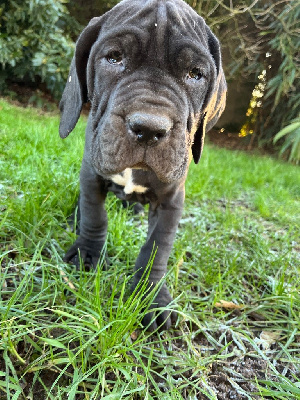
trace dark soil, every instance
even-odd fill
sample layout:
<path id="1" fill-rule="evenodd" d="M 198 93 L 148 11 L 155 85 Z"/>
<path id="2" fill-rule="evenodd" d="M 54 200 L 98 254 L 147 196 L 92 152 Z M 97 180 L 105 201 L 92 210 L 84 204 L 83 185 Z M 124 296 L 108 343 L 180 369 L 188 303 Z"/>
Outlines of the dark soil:
<path id="1" fill-rule="evenodd" d="M 206 136 L 206 140 L 207 138 L 211 144 L 212 143 L 217 146 L 233 150 L 240 150 L 249 151 L 250 149 L 250 138 L 248 137 L 239 137 L 238 133 L 232 133 L 225 131 L 223 132 L 218 130 L 212 129 L 214 130 L 209 131 Z"/>
<path id="2" fill-rule="evenodd" d="M 231 150 L 235 150 L 246 151 L 252 153 L 257 153 L 261 155 L 267 155 L 276 156 L 276 152 L 274 148 L 270 145 L 262 145 L 258 146 L 258 140 L 257 136 L 249 135 L 245 137 L 240 137 L 238 133 L 234 133 L 226 131 L 222 131 L 215 129 L 213 129 L 207 133 L 206 138 L 211 143 L 219 147 L 225 148 Z"/>
<path id="3" fill-rule="evenodd" d="M 230 334 L 226 334 L 226 342 L 230 343 L 226 350 L 226 354 L 237 354 L 237 355 L 222 359 L 217 360 L 211 364 L 211 368 L 208 374 L 206 373 L 207 382 L 216 394 L 218 400 L 245 400 L 251 398 L 253 400 L 259 400 L 263 398 L 259 395 L 257 395 L 258 389 L 255 383 L 256 381 L 271 380 L 276 380 L 269 369 L 267 361 L 259 357 L 257 353 L 249 343 L 244 342 L 247 352 L 246 354 L 240 354 L 238 347 L 234 344 L 233 339 Z M 293 363 L 288 365 L 279 360 L 276 364 L 276 370 L 280 372 L 285 371 L 285 376 L 293 381 L 295 380 L 295 376 L 300 376 L 299 372 Z M 199 347 L 205 350 L 211 348 L 211 345 L 202 332 L 201 334 L 195 337 L 194 342 L 195 347 Z M 276 358 L 276 353 L 280 351 L 279 346 L 275 345 L 272 349 L 272 357 L 268 357 L 269 359 Z M 210 399 L 199 390 L 196 399 L 207 400 Z M 222 332 L 216 332 L 213 336 L 217 342 Z M 209 354 L 215 354 L 215 351 L 209 351 Z M 180 348 L 180 342 L 176 344 Z"/>

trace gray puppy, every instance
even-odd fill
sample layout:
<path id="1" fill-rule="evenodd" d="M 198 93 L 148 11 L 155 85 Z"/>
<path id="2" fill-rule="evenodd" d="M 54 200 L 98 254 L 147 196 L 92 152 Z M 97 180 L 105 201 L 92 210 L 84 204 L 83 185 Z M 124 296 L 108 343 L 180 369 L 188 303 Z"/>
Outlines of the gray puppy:
<path id="1" fill-rule="evenodd" d="M 198 163 L 202 151 L 205 133 L 215 125 L 225 106 L 226 84 L 222 68 L 219 42 L 200 16 L 182 0 L 124 0 L 101 17 L 93 18 L 78 39 L 68 78 L 60 104 L 61 115 L 60 135 L 63 139 L 74 129 L 84 103 L 89 101 L 91 105 L 86 131 L 86 141 L 80 176 L 80 234 L 65 256 L 65 261 L 79 265 L 79 252 L 84 264 L 96 265 L 105 242 L 107 231 L 107 216 L 104 205 L 107 192 L 112 190 L 120 199 L 149 204 L 148 233 L 146 242 L 142 247 L 136 262 L 133 289 L 139 283 L 153 250 L 157 249 L 149 278 L 149 286 L 158 283 L 166 273 L 167 264 L 183 208 L 185 193 L 184 187 L 190 161 Z M 176 315 L 167 311 L 153 316 L 151 309 L 143 318 L 143 324 L 152 330 L 160 326 L 168 328 Z M 166 307 L 172 299 L 167 287 L 164 283 L 151 307 Z"/>

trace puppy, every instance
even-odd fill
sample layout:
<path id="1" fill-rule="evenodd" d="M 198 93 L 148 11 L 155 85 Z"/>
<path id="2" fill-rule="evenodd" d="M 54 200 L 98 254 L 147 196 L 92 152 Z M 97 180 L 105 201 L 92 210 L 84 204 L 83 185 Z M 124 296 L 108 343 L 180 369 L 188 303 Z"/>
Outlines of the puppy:
<path id="1" fill-rule="evenodd" d="M 161 280 L 166 273 L 167 264 L 183 208 L 185 194 L 184 187 L 189 165 L 192 159 L 198 164 L 202 151 L 205 133 L 214 126 L 224 109 L 226 94 L 226 84 L 222 67 L 219 42 L 201 17 L 182 0 L 123 0 L 103 16 L 92 19 L 78 39 L 68 78 L 60 104 L 61 115 L 60 135 L 63 139 L 74 129 L 84 103 L 91 102 L 91 107 L 86 130 L 86 141 L 80 176 L 80 230 L 78 238 L 66 254 L 65 261 L 79 265 L 79 255 L 85 263 L 96 265 L 105 242 L 107 231 L 107 214 L 104 206 L 107 193 L 111 191 L 123 200 L 145 204 L 149 202 L 148 235 L 135 264 L 134 289 L 142 277 L 152 252 L 156 252 L 147 285 L 154 285 Z M 167 287 L 164 283 L 157 294 L 152 307 L 144 317 L 143 324 L 153 331 L 156 327 L 169 328 L 176 315 L 167 311 L 154 315 L 153 307 L 166 307 L 172 299 Z"/>

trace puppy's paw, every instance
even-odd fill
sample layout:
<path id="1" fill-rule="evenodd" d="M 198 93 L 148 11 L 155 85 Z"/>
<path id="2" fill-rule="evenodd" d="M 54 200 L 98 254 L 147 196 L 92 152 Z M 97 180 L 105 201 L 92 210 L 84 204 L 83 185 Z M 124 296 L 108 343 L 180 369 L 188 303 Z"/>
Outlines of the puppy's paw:
<path id="1" fill-rule="evenodd" d="M 145 212 L 144 208 L 142 204 L 138 202 L 135 202 L 124 200 L 122 202 L 123 207 L 126 208 L 131 207 L 134 215 L 144 215 L 145 213 Z"/>
<path id="2" fill-rule="evenodd" d="M 151 332 L 157 329 L 162 330 L 167 330 L 176 322 L 177 318 L 177 313 L 173 310 L 163 310 L 163 308 L 168 308 L 168 306 L 173 300 L 167 287 L 165 284 L 163 284 L 143 318 L 142 323 L 146 330 Z M 161 310 L 156 310 L 159 308 Z"/>
<path id="3" fill-rule="evenodd" d="M 81 260 L 84 266 L 88 268 L 96 268 L 98 263 L 103 257 L 102 251 L 104 246 L 104 241 L 96 241 L 84 239 L 79 236 L 77 239 L 64 256 L 63 260 L 68 263 L 72 264 L 79 268 Z M 104 255 L 105 266 L 109 265 L 109 261 L 106 255 Z"/>

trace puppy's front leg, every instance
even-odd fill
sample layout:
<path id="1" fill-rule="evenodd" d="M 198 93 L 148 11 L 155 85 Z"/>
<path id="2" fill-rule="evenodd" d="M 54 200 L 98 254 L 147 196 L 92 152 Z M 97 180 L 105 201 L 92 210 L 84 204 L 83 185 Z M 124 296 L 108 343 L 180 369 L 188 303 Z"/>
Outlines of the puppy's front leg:
<path id="1" fill-rule="evenodd" d="M 165 276 L 167 269 L 167 264 L 183 209 L 184 197 L 184 188 L 180 188 L 165 197 L 160 204 L 154 204 L 150 203 L 149 214 L 149 222 L 148 233 L 146 242 L 142 248 L 136 262 L 135 268 L 134 287 L 136 287 L 142 277 L 154 249 L 156 252 L 148 280 L 149 287 L 155 285 Z M 144 316 L 143 325 L 148 327 L 150 331 L 156 329 L 159 325 L 167 329 L 176 317 L 176 313 L 165 311 L 161 313 L 153 320 L 154 316 L 151 308 L 168 306 L 172 299 L 165 282 L 156 296 L 149 312 Z M 148 326 L 151 321 L 153 322 Z"/>
<path id="2" fill-rule="evenodd" d="M 80 264 L 80 257 L 85 265 L 89 265 L 96 267 L 100 257 L 103 246 L 104 246 L 107 232 L 107 214 L 104 205 L 107 192 L 103 179 L 95 173 L 92 167 L 83 160 L 80 175 L 80 200 L 79 204 L 80 212 L 80 233 L 74 244 L 73 244 L 64 257 L 64 261 L 73 263 L 78 267 Z"/>

